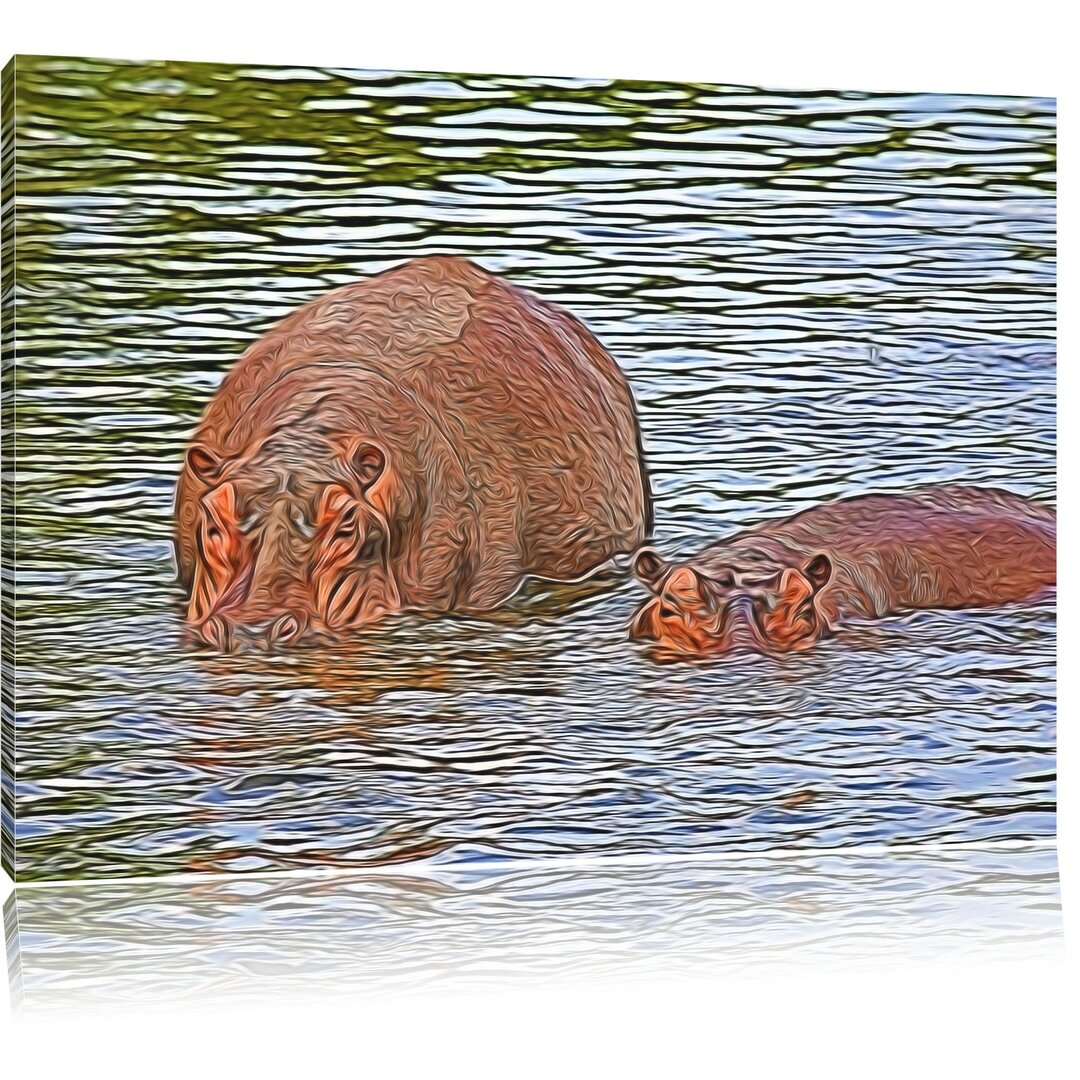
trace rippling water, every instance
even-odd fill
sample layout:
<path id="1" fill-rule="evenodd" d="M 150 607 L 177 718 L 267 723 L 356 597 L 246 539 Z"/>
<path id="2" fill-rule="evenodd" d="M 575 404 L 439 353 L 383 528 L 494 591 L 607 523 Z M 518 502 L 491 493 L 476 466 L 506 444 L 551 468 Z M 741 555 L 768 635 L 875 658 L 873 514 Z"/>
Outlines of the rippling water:
<path id="1" fill-rule="evenodd" d="M 399 619 L 338 654 L 217 658 L 183 649 L 170 543 L 172 492 L 186 440 L 220 377 L 251 340 L 306 299 L 419 254 L 462 253 L 575 311 L 615 354 L 635 389 L 657 502 L 657 542 L 671 552 L 691 551 L 725 531 L 834 497 L 946 480 L 998 485 L 1052 501 L 1055 489 L 1054 104 L 1051 100 L 910 94 L 786 93 L 727 86 L 22 58 L 18 70 L 18 789 L 18 865 L 21 878 L 358 865 L 421 858 L 437 863 L 550 854 L 751 851 L 780 846 L 1039 839 L 1054 833 L 1055 621 L 1052 605 L 984 612 L 924 613 L 860 629 L 803 655 L 661 666 L 623 639 L 639 590 L 617 573 L 584 588 L 538 587 L 492 619 Z"/>

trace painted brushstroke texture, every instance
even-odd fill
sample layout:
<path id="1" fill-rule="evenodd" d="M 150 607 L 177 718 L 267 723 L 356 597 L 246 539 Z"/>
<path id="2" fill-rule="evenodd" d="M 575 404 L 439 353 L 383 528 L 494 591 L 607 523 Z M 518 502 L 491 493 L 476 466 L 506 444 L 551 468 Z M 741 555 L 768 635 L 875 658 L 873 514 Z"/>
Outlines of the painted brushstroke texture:
<path id="1" fill-rule="evenodd" d="M 797 847 L 829 857 L 844 845 L 1028 843 L 1055 835 L 1056 617 L 1053 602 L 911 612 L 845 626 L 830 640 L 779 656 L 746 651 L 667 665 L 625 640 L 629 621 L 646 594 L 630 575 L 595 574 L 584 586 L 530 582 L 496 612 L 389 617 L 326 647 L 221 652 L 185 645 L 186 598 L 176 586 L 174 500 L 177 475 L 204 408 L 244 350 L 305 302 L 435 252 L 466 257 L 581 318 L 625 371 L 636 399 L 656 509 L 655 548 L 682 559 L 739 530 L 849 496 L 960 483 L 1003 488 L 1052 504 L 1055 498 L 1055 103 L 1049 99 L 745 87 L 24 56 L 18 66 L 15 144 L 19 163 L 14 458 L 18 665 L 17 871 L 21 879 L 371 868 L 407 862 L 457 868 L 596 854 L 706 855 Z M 884 866 L 858 881 L 862 891 L 889 880 Z"/>

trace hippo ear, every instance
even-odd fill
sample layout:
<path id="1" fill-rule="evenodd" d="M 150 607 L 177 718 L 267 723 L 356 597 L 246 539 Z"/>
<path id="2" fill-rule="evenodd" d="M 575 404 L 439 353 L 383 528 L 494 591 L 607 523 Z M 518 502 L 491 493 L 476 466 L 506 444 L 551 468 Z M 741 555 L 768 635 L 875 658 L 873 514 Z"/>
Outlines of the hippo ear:
<path id="1" fill-rule="evenodd" d="M 205 485 L 211 486 L 219 481 L 226 461 L 218 452 L 200 443 L 196 443 L 189 448 L 186 457 L 186 466 L 193 476 Z"/>
<path id="2" fill-rule="evenodd" d="M 636 577 L 650 590 L 654 590 L 669 568 L 669 563 L 653 548 L 647 547 L 639 550 L 634 559 L 633 566 L 633 571 Z"/>
<path id="3" fill-rule="evenodd" d="M 350 474 L 355 478 L 361 493 L 368 491 L 381 477 L 386 467 L 386 456 L 382 449 L 371 443 L 356 439 L 346 448 L 345 461 Z"/>
<path id="4" fill-rule="evenodd" d="M 831 579 L 833 568 L 832 563 L 829 557 L 823 553 L 819 553 L 812 558 L 804 565 L 802 573 L 812 585 L 814 592 L 818 591 Z"/>
<path id="5" fill-rule="evenodd" d="M 827 555 L 819 554 L 813 557 L 801 568 L 789 567 L 781 573 L 779 585 L 779 594 L 782 601 L 787 604 L 800 604 L 812 598 L 830 580 L 832 572 L 832 563 Z"/>

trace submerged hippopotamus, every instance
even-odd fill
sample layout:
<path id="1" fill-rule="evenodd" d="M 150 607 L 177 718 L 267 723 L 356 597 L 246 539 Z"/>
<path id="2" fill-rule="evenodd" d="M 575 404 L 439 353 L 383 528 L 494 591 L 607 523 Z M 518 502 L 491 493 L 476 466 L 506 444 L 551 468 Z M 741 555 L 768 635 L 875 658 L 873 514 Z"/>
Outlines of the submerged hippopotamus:
<path id="1" fill-rule="evenodd" d="M 429 256 L 336 290 L 302 307 L 255 343 L 231 370 L 210 403 L 187 452 L 176 495 L 179 578 L 189 593 L 188 621 L 199 638 L 225 649 L 244 636 L 278 644 L 312 634 L 334 637 L 400 610 L 484 611 L 505 603 L 527 575 L 560 580 L 581 579 L 617 554 L 637 551 L 651 528 L 651 506 L 632 394 L 621 370 L 588 330 L 569 313 L 461 258 Z"/>
<path id="2" fill-rule="evenodd" d="M 768 653 L 802 649 L 833 633 L 847 618 L 874 618 L 901 611 L 930 608 L 957 609 L 1031 600 L 1056 584 L 1056 517 L 1053 509 L 1004 490 L 967 487 L 929 487 L 902 494 L 856 497 L 813 508 L 786 519 L 748 529 L 705 549 L 685 564 L 670 565 L 649 548 L 639 552 L 634 572 L 654 595 L 634 616 L 629 633 L 633 639 L 653 641 L 678 654 L 717 654 L 742 646 Z"/>

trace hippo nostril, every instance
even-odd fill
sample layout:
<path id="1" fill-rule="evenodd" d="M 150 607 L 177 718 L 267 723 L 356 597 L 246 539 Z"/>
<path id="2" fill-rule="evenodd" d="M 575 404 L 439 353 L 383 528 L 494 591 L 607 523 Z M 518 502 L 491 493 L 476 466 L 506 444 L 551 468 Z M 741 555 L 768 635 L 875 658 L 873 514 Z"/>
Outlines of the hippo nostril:
<path id="1" fill-rule="evenodd" d="M 287 614 L 278 619 L 271 627 L 268 636 L 271 644 L 284 643 L 290 642 L 300 635 L 301 627 L 300 621 L 293 614 Z"/>
<path id="2" fill-rule="evenodd" d="M 219 616 L 212 616 L 200 626 L 200 634 L 207 643 L 223 652 L 231 651 L 233 640 L 230 625 L 226 620 Z"/>

